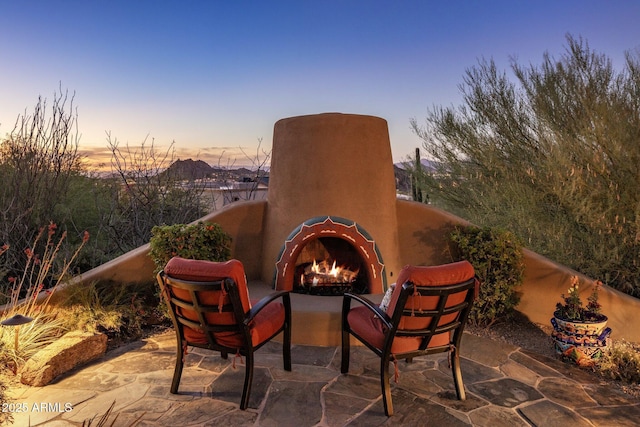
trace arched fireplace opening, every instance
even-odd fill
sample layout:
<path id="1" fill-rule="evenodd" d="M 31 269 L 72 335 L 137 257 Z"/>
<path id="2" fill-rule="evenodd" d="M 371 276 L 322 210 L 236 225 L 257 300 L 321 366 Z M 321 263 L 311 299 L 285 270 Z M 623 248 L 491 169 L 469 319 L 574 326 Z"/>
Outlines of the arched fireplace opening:
<path id="1" fill-rule="evenodd" d="M 368 285 L 370 281 L 366 264 L 356 249 L 347 240 L 333 237 L 321 237 L 310 241 L 302 248 L 295 263 L 295 273 L 293 279 L 293 292 L 317 295 L 340 295 L 347 291 L 361 294 L 369 293 Z"/>
<path id="2" fill-rule="evenodd" d="M 346 290 L 359 293 L 383 293 L 386 289 L 385 267 L 382 258 L 374 240 L 363 228 L 353 221 L 339 217 L 327 216 L 311 218 L 300 225 L 288 236 L 282 247 L 276 263 L 275 280 L 275 289 L 324 295 L 338 295 Z M 338 267 L 349 271 L 335 279 L 321 273 Z M 320 273 L 311 271 L 313 263 L 320 264 Z M 317 288 L 321 283 L 326 289 Z"/>

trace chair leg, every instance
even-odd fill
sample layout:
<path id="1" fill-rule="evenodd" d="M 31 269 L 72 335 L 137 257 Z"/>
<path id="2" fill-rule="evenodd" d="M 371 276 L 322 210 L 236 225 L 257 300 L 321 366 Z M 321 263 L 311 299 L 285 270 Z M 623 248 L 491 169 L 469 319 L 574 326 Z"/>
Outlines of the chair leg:
<path id="1" fill-rule="evenodd" d="M 250 393 L 252 384 L 254 359 L 253 356 L 253 349 L 249 349 L 245 358 L 246 359 L 245 376 L 240 406 L 240 410 L 245 410 L 248 406 Z"/>
<path id="2" fill-rule="evenodd" d="M 343 326 L 342 336 L 341 359 L 341 373 L 345 374 L 349 372 L 350 358 L 350 335 L 348 331 L 345 331 Z"/>
<path id="3" fill-rule="evenodd" d="M 182 347 L 181 339 L 177 338 L 176 360 L 173 378 L 172 383 L 170 389 L 170 394 L 177 394 L 184 364 L 184 350 Z"/>
<path id="4" fill-rule="evenodd" d="M 381 359 L 381 367 L 380 371 L 381 375 L 381 380 L 382 394 L 385 413 L 388 417 L 393 415 L 393 407 L 390 387 L 389 374 L 389 366 L 390 362 L 388 357 L 383 356 Z"/>
<path id="5" fill-rule="evenodd" d="M 452 371 L 456 392 L 457 396 L 459 400 L 465 400 L 466 398 L 462 377 L 460 365 L 460 361 L 458 352 L 456 348 L 454 348 L 451 355 Z"/>
<path id="6" fill-rule="evenodd" d="M 285 324 L 283 338 L 283 360 L 284 368 L 287 372 L 292 370 L 291 363 L 291 322 L 286 322 Z"/>

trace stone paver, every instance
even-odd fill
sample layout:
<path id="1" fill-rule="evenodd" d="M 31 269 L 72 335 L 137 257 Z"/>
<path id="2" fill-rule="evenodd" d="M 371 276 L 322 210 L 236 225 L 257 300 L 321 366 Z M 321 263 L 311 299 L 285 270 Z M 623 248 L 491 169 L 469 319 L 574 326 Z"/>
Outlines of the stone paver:
<path id="1" fill-rule="evenodd" d="M 516 380 L 511 378 L 505 378 L 500 380 L 471 384 L 466 387 L 473 393 L 485 399 L 491 403 L 500 406 L 510 408 L 523 404 L 523 403 L 542 399 L 543 395 L 534 388 Z"/>
<path id="2" fill-rule="evenodd" d="M 576 413 L 567 408 L 549 401 L 545 400 L 520 408 L 519 411 L 533 426 L 560 426 L 587 427 L 591 425 L 588 421 Z"/>
<path id="3" fill-rule="evenodd" d="M 21 386 L 8 394 L 26 410 L 14 414 L 14 426 L 74 427 L 93 419 L 94 424 L 113 406 L 106 425 L 121 426 L 263 426 L 330 427 L 353 426 L 482 426 L 500 427 L 569 425 L 574 426 L 636 426 L 640 417 L 640 401 L 602 383 L 594 376 L 571 365 L 511 346 L 496 343 L 487 339 L 465 334 L 461 362 L 467 400 L 457 401 L 447 356 L 438 355 L 415 359 L 412 363 L 398 362 L 399 382 L 391 380 L 394 415 L 390 419 L 384 415 L 379 378 L 379 359 L 365 347 L 352 347 L 349 374 L 340 374 L 340 350 L 334 347 L 292 346 L 293 371 L 283 370 L 281 344 L 269 343 L 257 352 L 249 408 L 241 412 L 239 405 L 245 369 L 244 361 L 230 356 L 225 360 L 216 353 L 195 349 L 188 354 L 178 395 L 169 394 L 175 359 L 175 340 L 172 333 L 163 333 L 145 340 L 122 347 L 42 388 Z"/>

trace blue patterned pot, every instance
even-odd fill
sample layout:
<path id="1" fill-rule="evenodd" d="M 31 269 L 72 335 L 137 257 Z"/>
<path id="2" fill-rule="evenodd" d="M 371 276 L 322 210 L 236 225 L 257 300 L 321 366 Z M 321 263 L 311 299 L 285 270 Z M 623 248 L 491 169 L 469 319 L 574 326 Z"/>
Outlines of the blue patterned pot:
<path id="1" fill-rule="evenodd" d="M 558 311 L 551 320 L 554 330 L 551 335 L 554 341 L 554 346 L 558 354 L 573 361 L 582 366 L 589 366 L 594 364 L 596 359 L 602 356 L 603 352 L 607 350 L 610 343 L 611 328 L 605 326 L 608 320 L 607 316 L 601 314 L 595 315 L 595 320 L 591 321 L 579 321 L 563 319 L 558 316 Z"/>

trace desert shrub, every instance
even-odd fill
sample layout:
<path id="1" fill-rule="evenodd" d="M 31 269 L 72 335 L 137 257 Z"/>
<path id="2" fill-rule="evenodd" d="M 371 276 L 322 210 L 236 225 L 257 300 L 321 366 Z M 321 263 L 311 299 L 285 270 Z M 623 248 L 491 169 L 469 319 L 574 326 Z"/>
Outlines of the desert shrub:
<path id="1" fill-rule="evenodd" d="M 222 228 L 219 224 L 200 222 L 192 224 L 177 224 L 165 226 L 157 226 L 152 229 L 152 237 L 150 241 L 150 256 L 156 266 L 156 271 L 160 271 L 169 260 L 175 256 L 191 259 L 197 259 L 213 261 L 227 261 L 231 255 L 231 237 Z"/>
<path id="2" fill-rule="evenodd" d="M 481 283 L 479 295 L 475 302 L 470 314 L 469 322 L 477 326 L 489 326 L 498 320 L 512 314 L 519 301 L 517 289 L 522 283 L 524 271 L 523 256 L 521 245 L 512 233 L 496 229 L 471 226 L 456 226 L 449 236 L 451 243 L 451 253 L 455 260 L 467 260 L 472 264 Z"/>
<path id="3" fill-rule="evenodd" d="M 640 126 L 640 52 L 628 52 L 622 70 L 615 70 L 608 56 L 593 52 L 585 41 L 569 37 L 566 52 L 557 59 L 545 53 L 540 65 L 520 65 L 512 60 L 510 73 L 499 70 L 494 60 L 483 60 L 466 71 L 461 89 L 464 103 L 458 107 L 435 108 L 428 115 L 426 125 L 420 128 L 413 120 L 414 131 L 424 140 L 424 145 L 437 168 L 427 183 L 431 202 L 480 226 L 499 227 L 511 230 L 532 250 L 625 292 L 640 297 L 640 280 L 637 273 L 640 256 L 640 224 L 638 207 L 640 203 L 640 147 L 638 143 Z"/>
<path id="4" fill-rule="evenodd" d="M 640 346 L 622 340 L 620 341 L 613 341 L 610 348 L 597 362 L 596 367 L 599 373 L 608 378 L 619 380 L 629 383 L 640 384 Z"/>
<path id="5" fill-rule="evenodd" d="M 0 244 L 6 244 L 20 250 L 7 253 L 0 264 L 0 270 L 5 269 L 7 275 L 23 272 L 28 261 L 27 257 L 20 251 L 32 243 L 41 225 L 51 221 L 61 224 L 60 218 L 55 215 L 68 190 L 70 180 L 81 171 L 78 147 L 77 116 L 74 105 L 74 96 L 60 89 L 60 93 L 54 93 L 53 101 L 50 105 L 40 96 L 32 112 L 19 115 L 13 128 L 4 138 L 0 138 L 0 203 L 3 212 L 0 224 Z"/>

